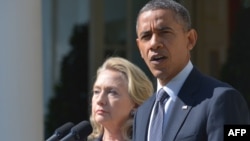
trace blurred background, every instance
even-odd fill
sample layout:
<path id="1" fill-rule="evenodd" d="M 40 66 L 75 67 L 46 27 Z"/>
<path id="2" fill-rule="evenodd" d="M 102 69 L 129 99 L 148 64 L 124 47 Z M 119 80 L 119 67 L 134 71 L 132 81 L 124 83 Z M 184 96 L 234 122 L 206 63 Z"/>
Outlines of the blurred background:
<path id="1" fill-rule="evenodd" d="M 144 62 L 141 58 L 135 41 L 136 37 L 135 26 L 137 14 L 140 9 L 147 1 L 147 0 L 71 0 L 0 0 L 0 44 L 0 124 L 0 140 L 17 140 L 24 141 L 45 140 L 53 134 L 54 130 L 66 122 L 70 121 L 76 124 L 83 120 L 89 120 L 90 99 L 92 86 L 95 76 L 96 70 L 108 56 L 121 56 L 126 58 L 141 67 L 154 82 L 155 81 Z M 192 61 L 201 71 L 207 74 L 229 83 L 242 92 L 250 106 L 250 65 L 249 61 L 250 51 L 250 0 L 176 0 L 187 7 L 190 11 L 193 27 L 198 31 L 198 41 L 192 53 Z"/>

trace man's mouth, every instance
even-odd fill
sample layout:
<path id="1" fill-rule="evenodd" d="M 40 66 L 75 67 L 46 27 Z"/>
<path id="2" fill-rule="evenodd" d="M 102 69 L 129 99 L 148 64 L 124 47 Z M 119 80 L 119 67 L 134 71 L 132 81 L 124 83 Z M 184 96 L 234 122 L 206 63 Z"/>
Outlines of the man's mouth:
<path id="1" fill-rule="evenodd" d="M 162 60 L 167 58 L 164 56 L 153 56 L 150 61 L 161 61 Z"/>

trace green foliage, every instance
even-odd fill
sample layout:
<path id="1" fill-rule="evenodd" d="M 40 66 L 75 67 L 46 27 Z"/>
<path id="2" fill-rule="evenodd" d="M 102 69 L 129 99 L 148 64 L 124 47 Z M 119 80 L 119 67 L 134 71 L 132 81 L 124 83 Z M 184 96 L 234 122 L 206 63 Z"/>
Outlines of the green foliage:
<path id="1" fill-rule="evenodd" d="M 70 39 L 71 50 L 63 59 L 61 65 L 60 81 L 55 84 L 54 88 L 55 92 L 55 96 L 50 100 L 49 106 L 49 112 L 45 120 L 45 136 L 50 136 L 54 133 L 55 129 L 67 122 L 72 122 L 76 124 L 83 120 L 89 120 L 89 104 L 88 99 L 89 101 L 88 94 L 88 25 L 76 25 L 73 30 L 73 33 Z"/>
<path id="2" fill-rule="evenodd" d="M 249 106 L 250 108 L 250 62 L 249 64 L 250 51 L 250 8 L 242 8 L 238 15 L 238 18 L 236 28 L 232 38 L 228 54 L 228 58 L 226 63 L 225 64 L 222 69 L 221 75 L 222 79 L 230 84 L 240 91 L 247 100 Z"/>

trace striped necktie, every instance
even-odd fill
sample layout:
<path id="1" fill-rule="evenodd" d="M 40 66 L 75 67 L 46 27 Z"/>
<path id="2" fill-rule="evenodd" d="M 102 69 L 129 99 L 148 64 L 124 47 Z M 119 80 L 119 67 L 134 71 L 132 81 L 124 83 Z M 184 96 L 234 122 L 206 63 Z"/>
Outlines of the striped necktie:
<path id="1" fill-rule="evenodd" d="M 162 139 L 163 128 L 164 112 L 164 101 L 170 96 L 161 88 L 156 96 L 156 100 L 154 108 L 153 118 L 151 122 L 150 135 L 150 141 L 161 141 Z"/>

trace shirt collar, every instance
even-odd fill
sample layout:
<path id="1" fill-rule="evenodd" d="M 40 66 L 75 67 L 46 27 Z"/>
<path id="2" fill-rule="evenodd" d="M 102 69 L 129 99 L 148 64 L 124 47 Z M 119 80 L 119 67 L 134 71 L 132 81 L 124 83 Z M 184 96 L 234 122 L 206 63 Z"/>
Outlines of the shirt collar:
<path id="1" fill-rule="evenodd" d="M 168 93 L 171 98 L 175 101 L 176 98 L 184 82 L 190 73 L 193 67 L 193 65 L 191 61 L 189 59 L 189 61 L 182 71 L 177 74 L 171 81 L 164 86 L 161 86 L 158 80 L 157 81 L 157 94 L 158 92 L 162 87 L 167 93 Z"/>

